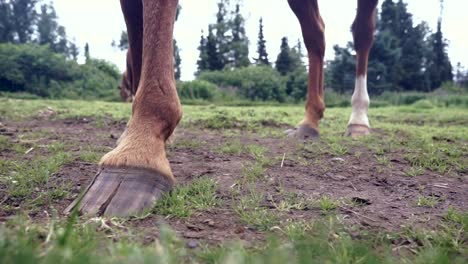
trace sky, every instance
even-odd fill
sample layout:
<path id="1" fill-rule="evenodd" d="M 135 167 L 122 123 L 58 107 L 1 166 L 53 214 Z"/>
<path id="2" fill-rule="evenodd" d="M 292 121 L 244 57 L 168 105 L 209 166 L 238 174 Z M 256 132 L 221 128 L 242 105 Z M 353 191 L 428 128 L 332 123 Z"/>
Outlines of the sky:
<path id="1" fill-rule="evenodd" d="M 70 39 L 75 41 L 80 48 L 82 53 L 85 43 L 89 43 L 91 56 L 113 62 L 123 71 L 125 67 L 125 53 L 111 46 L 113 40 L 118 41 L 122 30 L 126 30 L 119 0 L 52 0 L 58 16 L 60 24 L 64 26 Z M 250 58 L 256 57 L 256 45 L 258 34 L 258 20 L 263 17 L 264 33 L 270 61 L 275 61 L 280 47 L 282 36 L 288 37 L 291 46 L 296 44 L 298 39 L 302 40 L 301 30 L 297 19 L 290 9 L 286 0 L 244 0 L 241 9 L 246 21 L 246 30 L 250 43 Z M 198 47 L 202 29 L 206 32 L 209 23 L 215 23 L 218 0 L 178 0 L 183 9 L 175 26 L 174 36 L 181 50 L 182 64 L 182 80 L 191 80 L 196 69 L 196 62 L 199 55 Z M 357 1 L 349 0 L 319 0 L 319 8 L 326 26 L 326 50 L 325 59 L 333 59 L 333 46 L 337 44 L 343 46 L 352 39 L 350 27 L 355 15 Z M 444 36 L 449 42 L 448 52 L 453 66 L 459 62 L 468 68 L 468 36 L 466 26 L 468 26 L 468 17 L 466 13 L 468 6 L 468 0 L 445 0 L 445 5 L 442 28 Z M 435 32 L 440 9 L 438 0 L 406 0 L 409 12 L 413 14 L 415 24 L 425 20 Z M 85 59 L 81 55 L 80 62 Z"/>

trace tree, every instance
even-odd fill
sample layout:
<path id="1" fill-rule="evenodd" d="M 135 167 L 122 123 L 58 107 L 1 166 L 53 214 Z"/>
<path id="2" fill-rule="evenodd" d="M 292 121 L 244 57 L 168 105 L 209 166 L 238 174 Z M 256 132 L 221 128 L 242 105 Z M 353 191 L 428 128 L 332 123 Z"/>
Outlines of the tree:
<path id="1" fill-rule="evenodd" d="M 113 40 L 111 45 L 118 48 L 122 51 L 124 51 L 128 49 L 129 45 L 128 39 L 128 35 L 127 31 L 123 30 L 121 33 L 120 39 L 118 43 L 118 44 L 114 41 Z"/>
<path id="2" fill-rule="evenodd" d="M 288 39 L 284 36 L 281 41 L 280 53 L 277 58 L 275 65 L 276 70 L 283 76 L 292 73 L 297 70 L 299 70 L 303 65 L 302 61 L 301 46 L 299 41 L 298 45 L 294 48 L 290 48 L 288 43 Z"/>
<path id="3" fill-rule="evenodd" d="M 231 48 L 230 44 L 232 40 L 232 36 L 228 34 L 230 28 L 228 19 L 226 19 L 228 13 L 227 9 L 229 5 L 229 0 L 221 0 L 218 4 L 218 11 L 216 15 L 216 23 L 212 26 L 215 33 L 215 38 L 217 49 L 219 54 L 220 62 L 223 69 L 229 62 L 229 55 Z"/>
<path id="4" fill-rule="evenodd" d="M 438 20 L 437 27 L 437 31 L 429 37 L 431 45 L 430 47 L 431 51 L 430 56 L 428 59 L 428 73 L 431 84 L 431 88 L 434 89 L 439 88 L 444 82 L 453 80 L 452 67 L 446 48 L 448 46 L 446 41 L 443 37 L 443 34 L 441 30 L 442 21 L 443 5 L 443 0 L 439 0 L 441 1 L 441 13 Z"/>
<path id="5" fill-rule="evenodd" d="M 181 62 L 180 51 L 177 45 L 177 42 L 174 38 L 173 42 L 174 50 L 174 77 L 176 80 L 180 80 L 181 76 Z"/>
<path id="6" fill-rule="evenodd" d="M 230 21 L 229 26 L 231 30 L 232 37 L 232 41 L 230 43 L 230 50 L 227 61 L 232 68 L 246 67 L 250 65 L 250 61 L 248 56 L 249 52 L 249 41 L 246 35 L 245 28 L 245 21 L 240 11 L 240 6 L 238 3 L 233 13 L 233 17 Z"/>
<path id="7" fill-rule="evenodd" d="M 37 18 L 37 14 L 35 8 L 37 0 L 11 0 L 10 2 L 12 6 L 13 15 L 12 16 L 12 20 L 14 27 L 16 35 L 16 41 L 20 43 L 26 43 L 31 40 L 32 36 L 34 32 L 34 26 Z"/>
<path id="8" fill-rule="evenodd" d="M 87 63 L 89 62 L 91 58 L 90 54 L 90 50 L 89 45 L 90 44 L 86 43 L 84 49 L 84 54 L 86 62 Z"/>
<path id="9" fill-rule="evenodd" d="M 207 52 L 207 41 L 204 35 L 202 30 L 198 49 L 199 51 L 199 58 L 197 61 L 197 75 L 203 71 L 205 71 L 209 69 L 208 55 Z"/>
<path id="10" fill-rule="evenodd" d="M 57 30 L 57 33 L 58 37 L 56 43 L 53 44 L 53 49 L 55 52 L 64 54 L 68 57 L 70 56 L 69 47 L 69 42 L 67 39 L 65 28 L 63 26 L 59 26 Z"/>
<path id="11" fill-rule="evenodd" d="M 38 32 L 37 43 L 40 45 L 49 45 L 51 46 L 55 44 L 57 36 L 57 32 L 58 24 L 56 20 L 57 18 L 56 13 L 52 5 L 43 4 L 41 7 L 41 11 L 38 17 L 37 26 L 37 34 Z"/>
<path id="12" fill-rule="evenodd" d="M 10 3 L 5 0 L 0 0 L 0 43 L 11 42 L 15 41 L 14 40 L 14 25 L 12 20 L 13 12 Z"/>
<path id="13" fill-rule="evenodd" d="M 290 48 L 288 44 L 288 40 L 285 36 L 281 39 L 281 43 L 280 52 L 277 58 L 275 65 L 276 70 L 281 74 L 284 75 L 291 71 L 292 63 L 292 59 L 291 52 Z"/>
<path id="14" fill-rule="evenodd" d="M 76 44 L 75 45 L 76 40 L 72 40 L 74 41 L 70 42 L 69 49 L 69 54 L 71 58 L 75 61 L 77 61 L 77 60 L 79 53 L 79 49 Z"/>
<path id="15" fill-rule="evenodd" d="M 257 49 L 258 57 L 254 59 L 257 65 L 270 65 L 270 63 L 268 59 L 268 54 L 266 50 L 266 40 L 264 39 L 263 28 L 263 22 L 262 18 L 260 18 L 259 23 L 259 32 L 258 36 Z"/>
<path id="16" fill-rule="evenodd" d="M 208 36 L 206 42 L 206 51 L 208 70 L 214 71 L 217 70 L 221 70 L 224 68 L 223 59 L 222 55 L 221 55 L 217 44 L 216 37 L 213 32 L 213 27 L 214 26 L 210 25 L 208 31 Z"/>

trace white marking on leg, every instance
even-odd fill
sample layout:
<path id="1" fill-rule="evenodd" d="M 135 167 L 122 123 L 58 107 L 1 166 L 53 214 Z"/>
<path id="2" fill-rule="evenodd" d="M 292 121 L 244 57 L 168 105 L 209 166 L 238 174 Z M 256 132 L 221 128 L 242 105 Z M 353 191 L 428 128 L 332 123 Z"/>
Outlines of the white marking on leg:
<path id="1" fill-rule="evenodd" d="M 348 125 L 364 125 L 370 127 L 368 116 L 368 110 L 370 101 L 367 90 L 367 75 L 361 75 L 356 77 L 355 88 L 351 101 L 352 105 L 352 111 L 350 119 Z"/>

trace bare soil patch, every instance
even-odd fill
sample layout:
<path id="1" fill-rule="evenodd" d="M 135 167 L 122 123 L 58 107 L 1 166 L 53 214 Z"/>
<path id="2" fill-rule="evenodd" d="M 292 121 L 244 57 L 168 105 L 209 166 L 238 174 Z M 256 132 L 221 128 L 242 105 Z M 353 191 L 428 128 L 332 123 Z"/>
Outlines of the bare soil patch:
<path id="1" fill-rule="evenodd" d="M 217 196 L 222 202 L 222 206 L 197 212 L 187 219 L 172 218 L 150 215 L 142 219 L 131 219 L 126 222 L 127 227 L 142 233 L 143 241 L 152 242 L 159 232 L 159 223 L 164 222 L 180 235 L 190 241 L 201 241 L 216 245 L 224 241 L 238 238 L 251 244 L 265 239 L 265 232 L 242 221 L 235 210 L 241 196 L 249 193 L 244 188 L 239 195 L 233 194 L 245 172 L 245 165 L 255 162 L 255 158 L 247 152 L 232 154 L 220 152 L 220 148 L 228 142 L 239 141 L 243 146 L 257 145 L 266 149 L 265 157 L 269 161 L 265 171 L 252 187 L 254 191 L 263 195 L 261 206 L 277 215 L 280 222 L 291 221 L 309 221 L 320 218 L 326 214 L 340 214 L 345 222 L 363 229 L 376 229 L 396 232 L 403 226 L 423 226 L 427 228 L 437 224 L 450 206 L 465 213 L 468 209 L 468 183 L 466 171 L 459 173 L 459 177 L 453 177 L 426 170 L 416 177 L 408 177 L 405 173 L 411 166 L 397 150 L 391 152 L 387 164 L 379 163 L 374 154 L 368 147 L 355 144 L 343 155 L 315 154 L 302 145 L 311 143 L 295 142 L 279 138 L 267 138 L 240 130 L 233 130 L 227 135 L 220 130 L 211 130 L 194 126 L 178 128 L 175 143 L 169 147 L 168 156 L 174 173 L 180 185 L 188 184 L 199 177 L 211 177 L 218 183 Z M 22 144 L 33 149 L 26 153 L 5 149 L 0 152 L 0 160 L 27 162 L 35 157 L 48 155 L 47 145 L 59 142 L 64 143 L 64 152 L 71 154 L 71 161 L 61 167 L 57 173 L 52 174 L 44 187 L 36 188 L 33 193 L 21 199 L 7 196 L 8 182 L 0 182 L 0 222 L 20 213 L 26 213 L 36 222 L 46 221 L 54 211 L 61 214 L 93 177 L 98 168 L 95 162 L 83 161 L 80 153 L 84 150 L 95 151 L 101 155 L 114 146 L 116 140 L 125 127 L 125 123 L 105 119 L 97 123 L 92 119 L 80 119 L 63 120 L 36 120 L 24 122 L 3 122 L 3 134 L 14 144 Z M 292 208 L 280 212 L 277 205 L 292 196 L 309 201 L 319 200 L 324 195 L 339 203 L 337 208 L 328 213 L 315 206 L 306 206 L 301 209 Z M 33 202 L 43 193 L 53 191 L 58 185 L 69 193 L 62 198 L 41 203 Z M 418 200 L 422 197 L 430 197 L 437 202 L 431 206 L 418 206 Z M 375 130 L 384 141 L 386 136 L 384 131 Z M 273 127 L 283 129 L 287 127 L 274 123 Z M 34 140 L 27 137 L 37 131 Z M 178 144 L 177 142 L 196 142 L 193 144 Z"/>

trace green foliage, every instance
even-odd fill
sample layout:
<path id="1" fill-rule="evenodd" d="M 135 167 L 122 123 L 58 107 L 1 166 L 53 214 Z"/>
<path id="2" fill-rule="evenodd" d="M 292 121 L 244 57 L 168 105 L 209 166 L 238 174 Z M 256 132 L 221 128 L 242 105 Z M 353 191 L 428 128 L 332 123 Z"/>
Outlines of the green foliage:
<path id="1" fill-rule="evenodd" d="M 292 50 L 289 46 L 287 37 L 283 37 L 281 41 L 280 53 L 277 58 L 275 65 L 276 70 L 283 76 L 296 71 L 299 70 L 305 71 L 305 68 L 302 63 L 301 58 L 302 54 L 294 48 Z"/>
<path id="2" fill-rule="evenodd" d="M 221 202 L 216 195 L 217 183 L 212 179 L 205 177 L 194 180 L 190 185 L 179 187 L 169 193 L 164 194 L 162 198 L 155 203 L 154 211 L 155 213 L 168 216 L 184 218 L 190 217 L 194 210 L 202 210 L 215 207 Z"/>
<path id="3" fill-rule="evenodd" d="M 209 101 L 213 101 L 221 96 L 221 92 L 216 85 L 207 81 L 201 80 L 193 80 L 195 81 L 179 82 L 177 86 L 179 96 L 182 100 L 185 99 L 201 99 Z"/>
<path id="4" fill-rule="evenodd" d="M 81 65 L 72 60 L 68 60 L 63 54 L 54 53 L 48 46 L 40 46 L 32 44 L 18 45 L 5 43 L 0 45 L 0 92 L 23 92 L 49 98 L 84 98 L 88 99 L 95 98 L 99 98 L 105 100 L 115 100 L 119 97 L 116 88 L 120 78 L 120 74 L 116 66 L 102 60 L 90 59 L 87 64 Z"/>
<path id="5" fill-rule="evenodd" d="M 202 72 L 199 77 L 199 79 L 208 81 L 217 85 L 220 87 L 228 89 L 234 89 L 239 97 L 255 101 L 275 101 L 284 102 L 286 98 L 285 89 L 283 84 L 283 80 L 277 71 L 270 67 L 264 66 L 252 66 L 244 68 L 230 70 L 210 72 Z"/>
<path id="6" fill-rule="evenodd" d="M 402 1 L 385 0 L 382 4 L 380 13 L 377 19 L 377 28 L 374 43 L 370 53 L 368 72 L 367 76 L 369 93 L 377 95 L 385 91 L 432 91 L 440 87 L 443 82 L 452 80 L 452 69 L 447 52 L 447 42 L 442 35 L 440 21 L 436 33 L 429 34 L 430 30 L 426 22 L 414 26 L 412 14 L 408 12 L 406 4 Z M 346 47 L 334 46 L 335 58 L 329 63 L 330 67 L 327 72 L 331 79 L 331 85 L 333 89 L 341 93 L 352 90 L 354 86 L 354 71 L 356 62 L 353 45 L 350 41 Z"/>
<path id="7" fill-rule="evenodd" d="M 254 59 L 256 64 L 259 65 L 263 65 L 270 66 L 270 63 L 268 58 L 268 54 L 266 50 L 266 41 L 264 37 L 263 30 L 263 22 L 262 18 L 260 18 L 259 23 L 259 29 L 257 45 L 257 49 L 258 57 Z"/>

